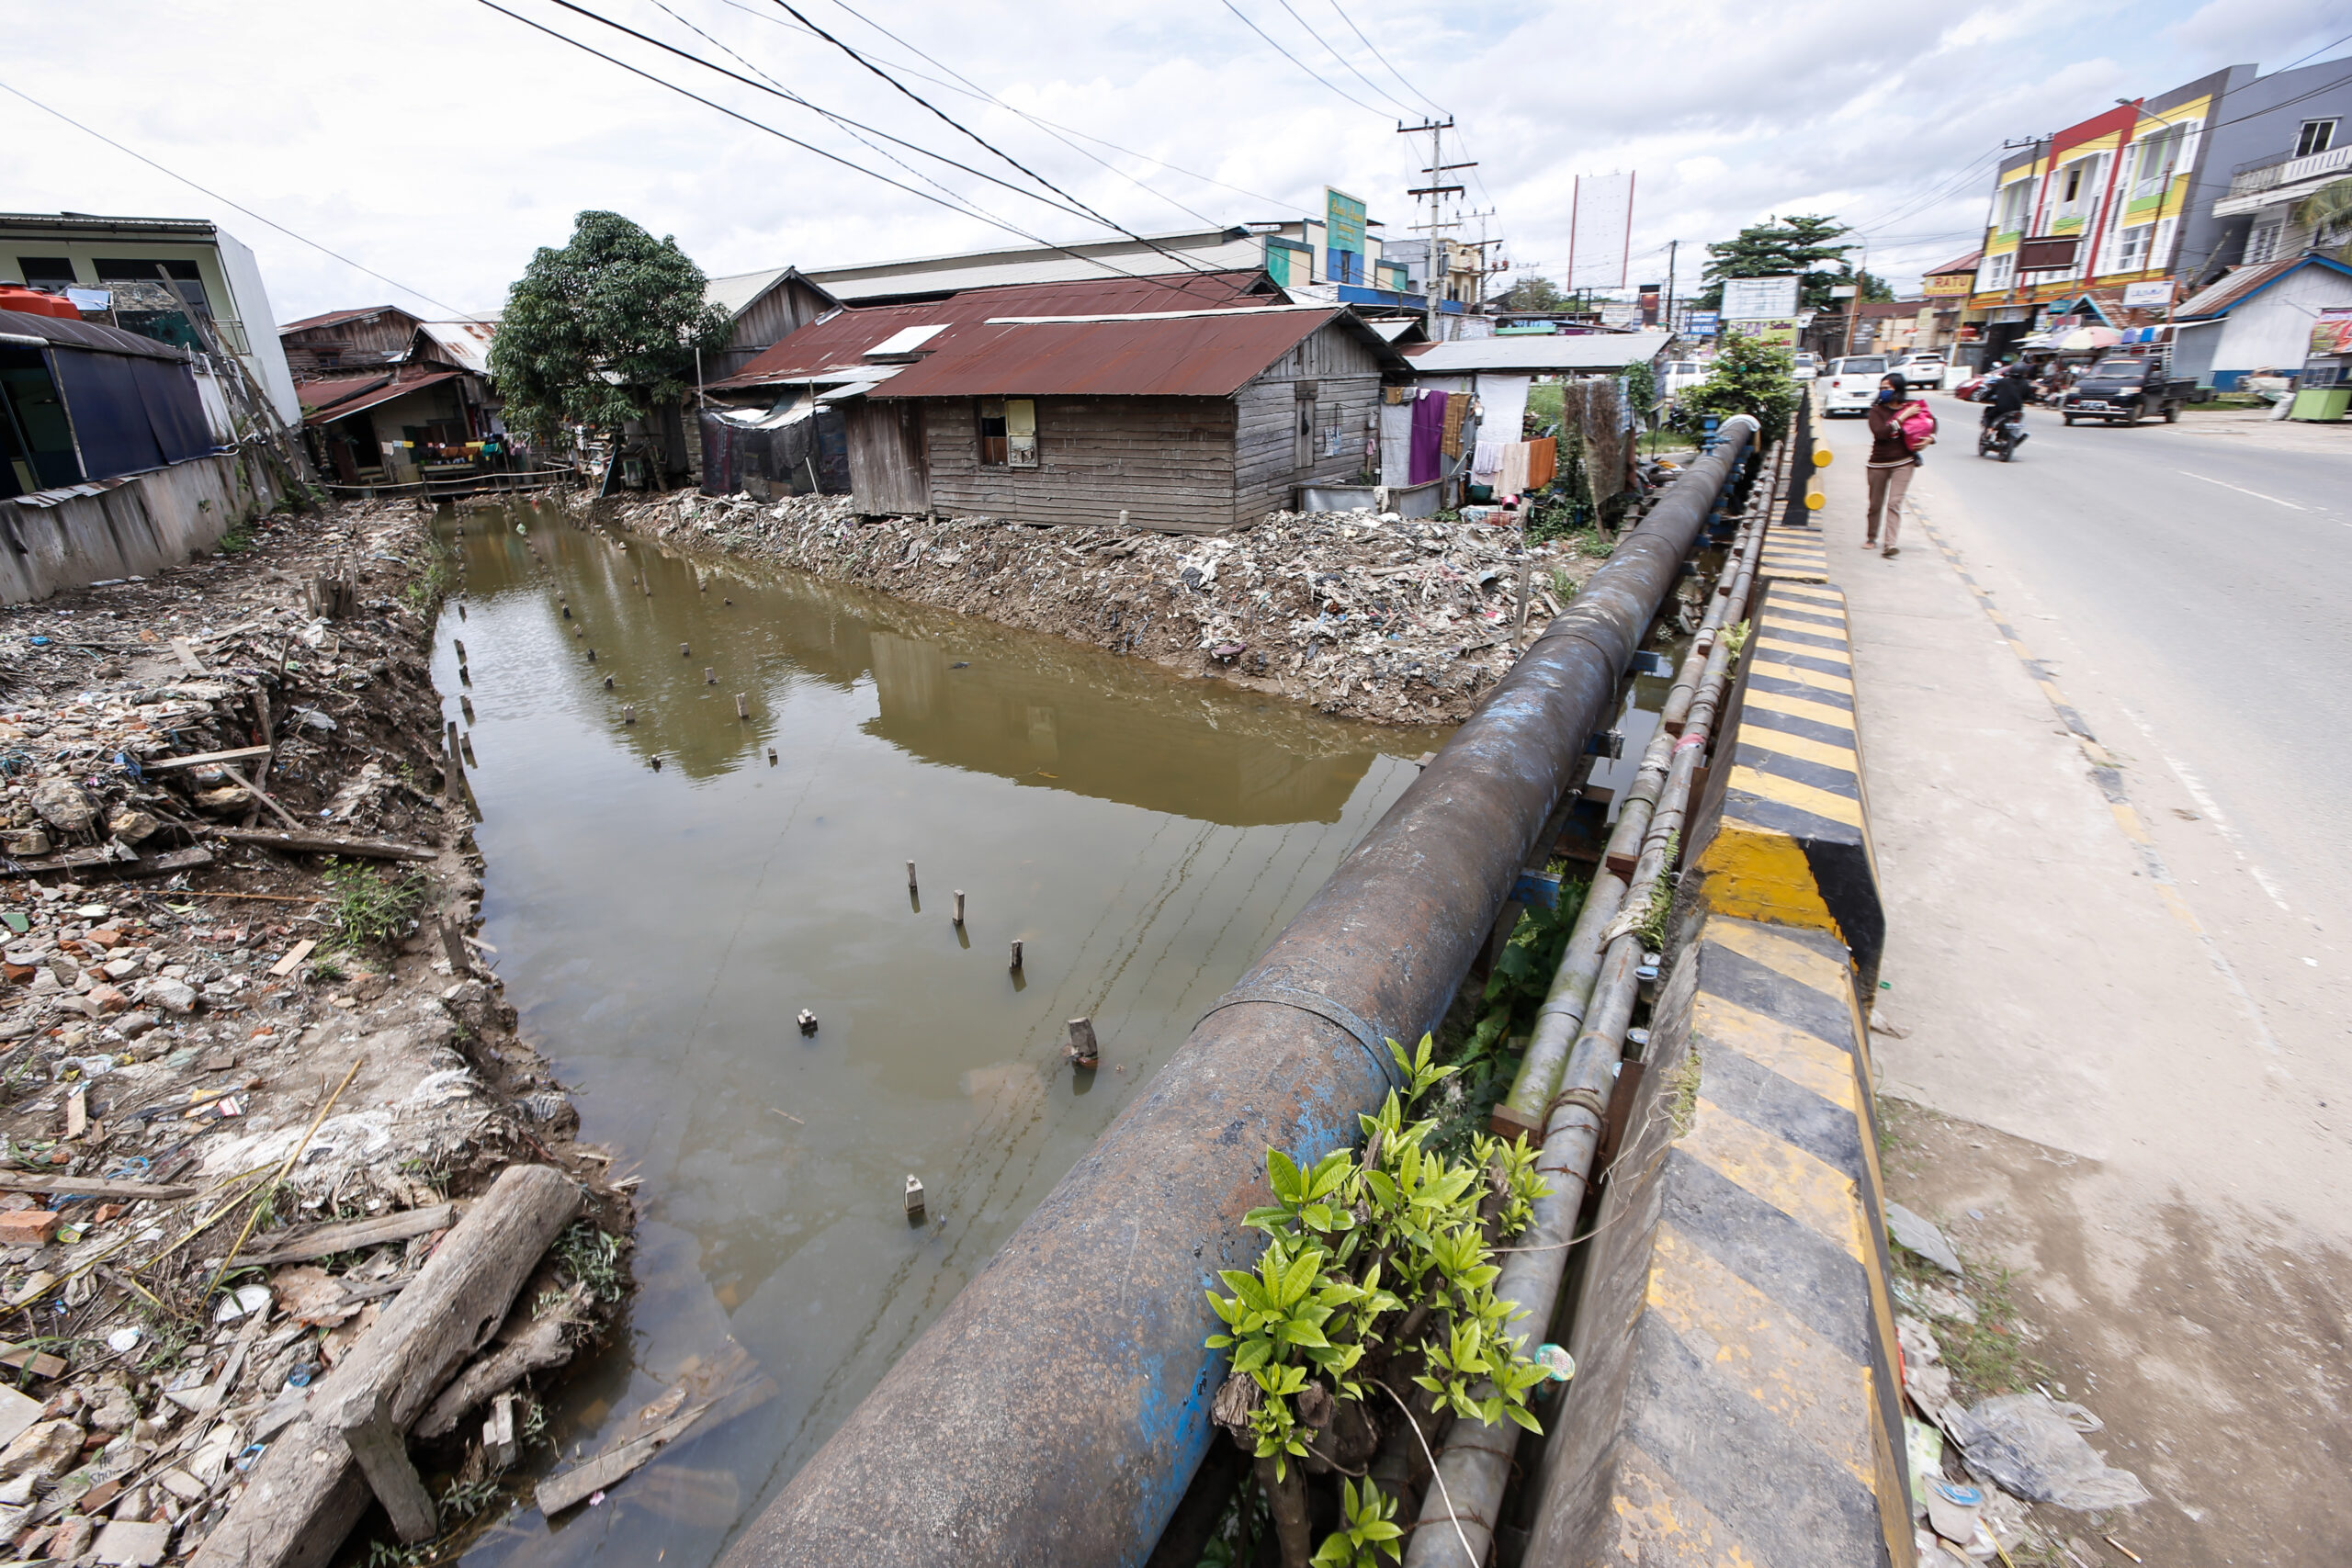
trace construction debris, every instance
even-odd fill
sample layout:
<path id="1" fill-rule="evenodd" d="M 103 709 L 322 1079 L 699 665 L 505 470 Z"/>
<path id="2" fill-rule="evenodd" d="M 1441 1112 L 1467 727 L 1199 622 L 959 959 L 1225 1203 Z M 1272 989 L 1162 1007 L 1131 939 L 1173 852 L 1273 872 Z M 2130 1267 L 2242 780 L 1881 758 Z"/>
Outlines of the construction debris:
<path id="1" fill-rule="evenodd" d="M 1538 629 L 1560 611 L 1607 555 L 1608 543 L 1589 534 L 1523 547 L 1518 525 L 1498 510 L 1486 521 L 1417 520 L 1368 512 L 1273 514 L 1254 529 L 1222 535 L 1169 535 L 1136 530 L 1035 526 L 983 518 L 860 518 L 846 497 L 802 496 L 766 505 L 744 494 L 721 500 L 684 493 L 647 502 L 574 502 L 621 526 L 682 547 L 715 548 L 1028 629 L 1047 631 L 1199 674 L 1313 703 L 1326 712 L 1387 722 L 1442 723 L 1465 718 Z"/>
<path id="2" fill-rule="evenodd" d="M 562 1357 L 534 1356 L 542 1373 L 607 1321 L 622 1292 L 613 1231 L 627 1229 L 629 1202 L 565 1135 L 575 1122 L 490 979 L 441 956 L 440 930 L 471 927 L 481 887 L 461 776 L 442 754 L 440 705 L 426 666 L 439 582 L 425 514 L 389 504 L 260 525 L 236 553 L 0 612 L 0 1289 L 16 1326 L 0 1358 L 36 1415 L 0 1450 L 0 1540 L 18 1560 L 269 1562 L 293 1548 L 265 1530 L 212 1546 L 277 1445 L 299 1439 L 315 1382 L 329 1387 L 429 1306 L 414 1298 L 492 1190 L 529 1161 L 559 1190 L 560 1220 L 495 1244 L 501 1269 L 573 1294 Z M 469 1531 L 498 1514 L 482 1438 L 466 1433 L 419 1450 L 427 1474 L 473 1466 L 466 1510 L 437 1506 L 437 1528 Z M 406 1431 L 477 1346 L 411 1353 L 378 1457 L 406 1450 Z M 352 1520 L 303 1521 L 304 1549 L 324 1557 Z M 523 1392 L 522 1448 L 536 1440 L 537 1395 Z M 586 1192 L 593 1211 L 540 1262 Z M 316 613 L 320 581 L 338 582 L 333 619 Z"/>

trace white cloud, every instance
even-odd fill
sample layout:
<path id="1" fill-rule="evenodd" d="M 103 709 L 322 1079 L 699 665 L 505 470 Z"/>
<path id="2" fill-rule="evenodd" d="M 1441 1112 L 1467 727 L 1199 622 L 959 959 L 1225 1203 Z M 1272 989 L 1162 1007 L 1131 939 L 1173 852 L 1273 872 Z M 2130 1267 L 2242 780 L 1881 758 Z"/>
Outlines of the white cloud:
<path id="1" fill-rule="evenodd" d="M 1082 142 L 1102 164 L 967 91 L 830 0 L 809 15 L 854 43 L 949 85 L 900 73 L 913 88 L 1084 202 L 1145 232 L 1316 210 L 1327 182 L 1367 197 L 1395 236 L 1420 219 L 1404 197 L 1429 144 L 1394 130 L 1430 98 L 1452 108 L 1475 170 L 1465 208 L 1495 208 L 1513 261 L 1560 274 L 1575 173 L 1640 170 L 1633 252 L 1645 282 L 1679 239 L 1681 287 L 1693 285 L 1705 243 L 1770 213 L 1826 211 L 1871 230 L 1871 265 L 1902 279 L 1970 244 L 1999 143 L 2081 119 L 2120 96 L 2158 92 L 2256 48 L 2281 64 L 2340 0 L 2222 0 L 2194 14 L 2148 0 L 1988 0 L 1926 10 L 1846 0 L 1781 9 L 1712 0 L 1636 9 L 1589 0 L 1467 9 L 1416 0 L 1349 0 L 1349 14 L 1412 86 L 1371 56 L 1328 0 L 1297 0 L 1297 13 L 1374 85 L 1346 72 L 1277 5 L 1235 2 L 1361 108 L 1259 39 L 1214 1 L 1180 9 L 1127 0 L 1038 0 L 1019 9 L 852 0 L 857 8 L 1011 105 L 1128 149 Z M 612 208 L 678 240 L 712 274 L 976 248 L 1012 237 L 819 158 L 537 34 L 471 0 L 354 0 L 328 8 L 274 0 L 222 7 L 184 0 L 85 0 L 70 27 L 23 31 L 0 64 L 0 78 L 288 227 L 459 309 L 494 307 L 536 245 L 561 243 L 578 209 Z M 402 297 L 1 94 L 10 208 L 213 216 L 259 252 L 280 318 Z M 766 0 L 665 0 L 714 39 L 808 97 L 1020 186 L 1023 177 L 813 37 Z M 695 71 L 537 0 L 499 2 L 918 189 L 929 186 L 802 107 Z M 1058 241 L 1100 236 L 1102 226 L 893 148 L 893 152 L 1009 225 Z M 650 0 L 583 0 L 641 30 L 719 57 Z M 122 49 L 124 38 L 172 39 L 170 49 Z"/>

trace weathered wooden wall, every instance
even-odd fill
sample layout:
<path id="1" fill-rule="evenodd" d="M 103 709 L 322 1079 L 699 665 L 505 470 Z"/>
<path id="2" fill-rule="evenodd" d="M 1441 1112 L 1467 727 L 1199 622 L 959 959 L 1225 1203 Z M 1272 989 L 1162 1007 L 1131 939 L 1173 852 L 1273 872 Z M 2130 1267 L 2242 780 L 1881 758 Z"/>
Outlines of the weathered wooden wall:
<path id="1" fill-rule="evenodd" d="M 290 369 L 295 375 L 327 374 L 383 365 L 406 358 L 412 347 L 418 328 L 417 319 L 389 309 L 371 317 L 315 327 L 282 335 L 281 344 Z"/>
<path id="2" fill-rule="evenodd" d="M 1372 349 L 1343 330 L 1327 325 L 1245 387 L 1238 397 L 1235 513 L 1240 524 L 1254 524 L 1267 513 L 1293 505 L 1295 488 L 1302 484 L 1343 482 L 1378 461 L 1364 457 L 1364 442 L 1380 397 L 1380 367 Z M 1322 434 L 1336 410 L 1344 440 L 1339 456 L 1325 456 Z M 1303 412 L 1310 421 L 1309 462 L 1303 468 L 1296 462 L 1298 422 Z"/>
<path id="3" fill-rule="evenodd" d="M 891 401 L 858 398 L 843 410 L 852 497 L 860 512 L 870 514 L 915 513 L 931 511 L 934 502 L 926 471 L 924 404 L 916 400 Z"/>
<path id="4" fill-rule="evenodd" d="M 707 379 L 714 381 L 740 371 L 762 352 L 830 309 L 819 295 L 797 278 L 789 278 L 753 299 L 734 318 L 728 344 L 715 355 L 706 356 L 704 372 Z"/>
<path id="5" fill-rule="evenodd" d="M 1182 531 L 1224 531 L 1237 524 L 1233 487 L 1235 407 L 1230 399 L 1185 397 L 1038 398 L 1039 468 L 980 465 L 977 402 L 971 399 L 925 399 L 932 502 L 943 512 L 1055 524 L 1115 525 L 1123 509 L 1133 525 Z"/>

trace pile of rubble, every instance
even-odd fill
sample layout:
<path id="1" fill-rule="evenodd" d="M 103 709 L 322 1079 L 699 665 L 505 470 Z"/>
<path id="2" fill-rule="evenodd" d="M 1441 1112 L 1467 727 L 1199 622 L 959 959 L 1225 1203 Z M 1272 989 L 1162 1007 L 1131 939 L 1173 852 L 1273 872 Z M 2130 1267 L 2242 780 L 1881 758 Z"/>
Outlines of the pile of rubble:
<path id="1" fill-rule="evenodd" d="M 570 1106 L 513 1033 L 514 1019 L 468 936 L 481 890 L 459 773 L 440 753 L 440 707 L 425 662 L 439 592 L 426 519 L 412 508 L 378 506 L 266 525 L 237 553 L 0 613 L 0 1538 L 20 1561 L 270 1561 L 266 1529 L 226 1555 L 201 1543 L 243 1504 L 253 1473 L 346 1360 L 360 1360 L 458 1224 L 458 1203 L 523 1160 L 560 1168 L 569 1200 L 603 1186 L 599 1156 L 570 1144 Z M 597 1307 L 566 1306 L 563 1354 L 617 1303 L 610 1244 L 572 1241 L 557 1291 L 580 1287 L 581 1257 L 600 1258 Z M 466 1428 L 445 1458 L 471 1470 L 470 1513 L 495 1495 L 494 1472 Z M 596 1218 L 625 1229 L 627 1195 L 603 1189 Z"/>
<path id="2" fill-rule="evenodd" d="M 1254 529 L 1216 536 L 1027 525 L 984 518 L 859 518 L 847 497 L 805 496 L 773 503 L 680 494 L 648 502 L 600 502 L 599 516 L 682 547 L 714 547 L 1027 629 L 1047 631 L 1194 673 L 1309 702 L 1329 713 L 1393 723 L 1455 722 L 1466 717 L 1525 644 L 1605 559 L 1606 546 L 1589 537 L 1523 545 L 1517 527 L 1499 513 L 1490 521 L 1408 520 L 1368 512 L 1274 514 Z"/>

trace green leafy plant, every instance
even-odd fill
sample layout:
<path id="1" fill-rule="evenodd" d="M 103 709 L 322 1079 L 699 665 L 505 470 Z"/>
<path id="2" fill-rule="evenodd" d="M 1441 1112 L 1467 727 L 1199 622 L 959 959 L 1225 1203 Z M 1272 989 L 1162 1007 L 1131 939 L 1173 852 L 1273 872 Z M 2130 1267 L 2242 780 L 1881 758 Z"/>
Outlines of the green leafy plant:
<path id="1" fill-rule="evenodd" d="M 1755 416 L 1761 427 L 1759 448 L 1783 438 L 1801 394 L 1793 378 L 1794 362 L 1792 350 L 1736 332 L 1725 336 L 1706 380 L 1684 391 L 1678 404 L 1679 415 L 1694 428 L 1702 416 L 1712 414 L 1724 420 L 1741 414 Z"/>
<path id="2" fill-rule="evenodd" d="M 364 863 L 329 860 L 324 870 L 334 898 L 327 914 L 340 943 L 351 950 L 365 951 L 386 945 L 403 932 L 425 896 L 425 882 L 416 874 L 390 874 Z M 327 965 L 313 964 L 312 974 L 321 974 Z"/>
<path id="3" fill-rule="evenodd" d="M 236 554 L 250 548 L 256 540 L 250 520 L 239 520 L 224 531 L 216 543 L 215 548 L 222 554 Z"/>
<path id="4" fill-rule="evenodd" d="M 423 566 L 401 593 L 401 603 L 413 613 L 423 618 L 435 615 L 456 583 L 456 572 L 450 555 L 435 547 L 425 551 Z"/>
<path id="5" fill-rule="evenodd" d="M 1341 1528 L 1328 1535 L 1311 1560 L 1314 1568 L 1376 1568 L 1381 1556 L 1401 1561 L 1403 1529 L 1393 1521 L 1397 1501 L 1385 1495 L 1368 1479 L 1360 1491 L 1351 1480 L 1342 1482 Z"/>
<path id="6" fill-rule="evenodd" d="M 1667 924 L 1674 891 L 1670 872 L 1663 869 L 1652 884 L 1645 907 L 1632 929 L 1641 939 L 1646 951 L 1662 953 L 1665 947 Z M 1668 830 L 1664 844 L 1662 867 L 1670 868 L 1675 864 L 1679 850 L 1679 829 Z"/>
<path id="7" fill-rule="evenodd" d="M 571 1225 L 557 1242 L 556 1255 L 572 1280 L 586 1287 L 596 1300 L 617 1303 L 625 1292 L 620 1269 L 620 1239 L 584 1219 Z"/>

